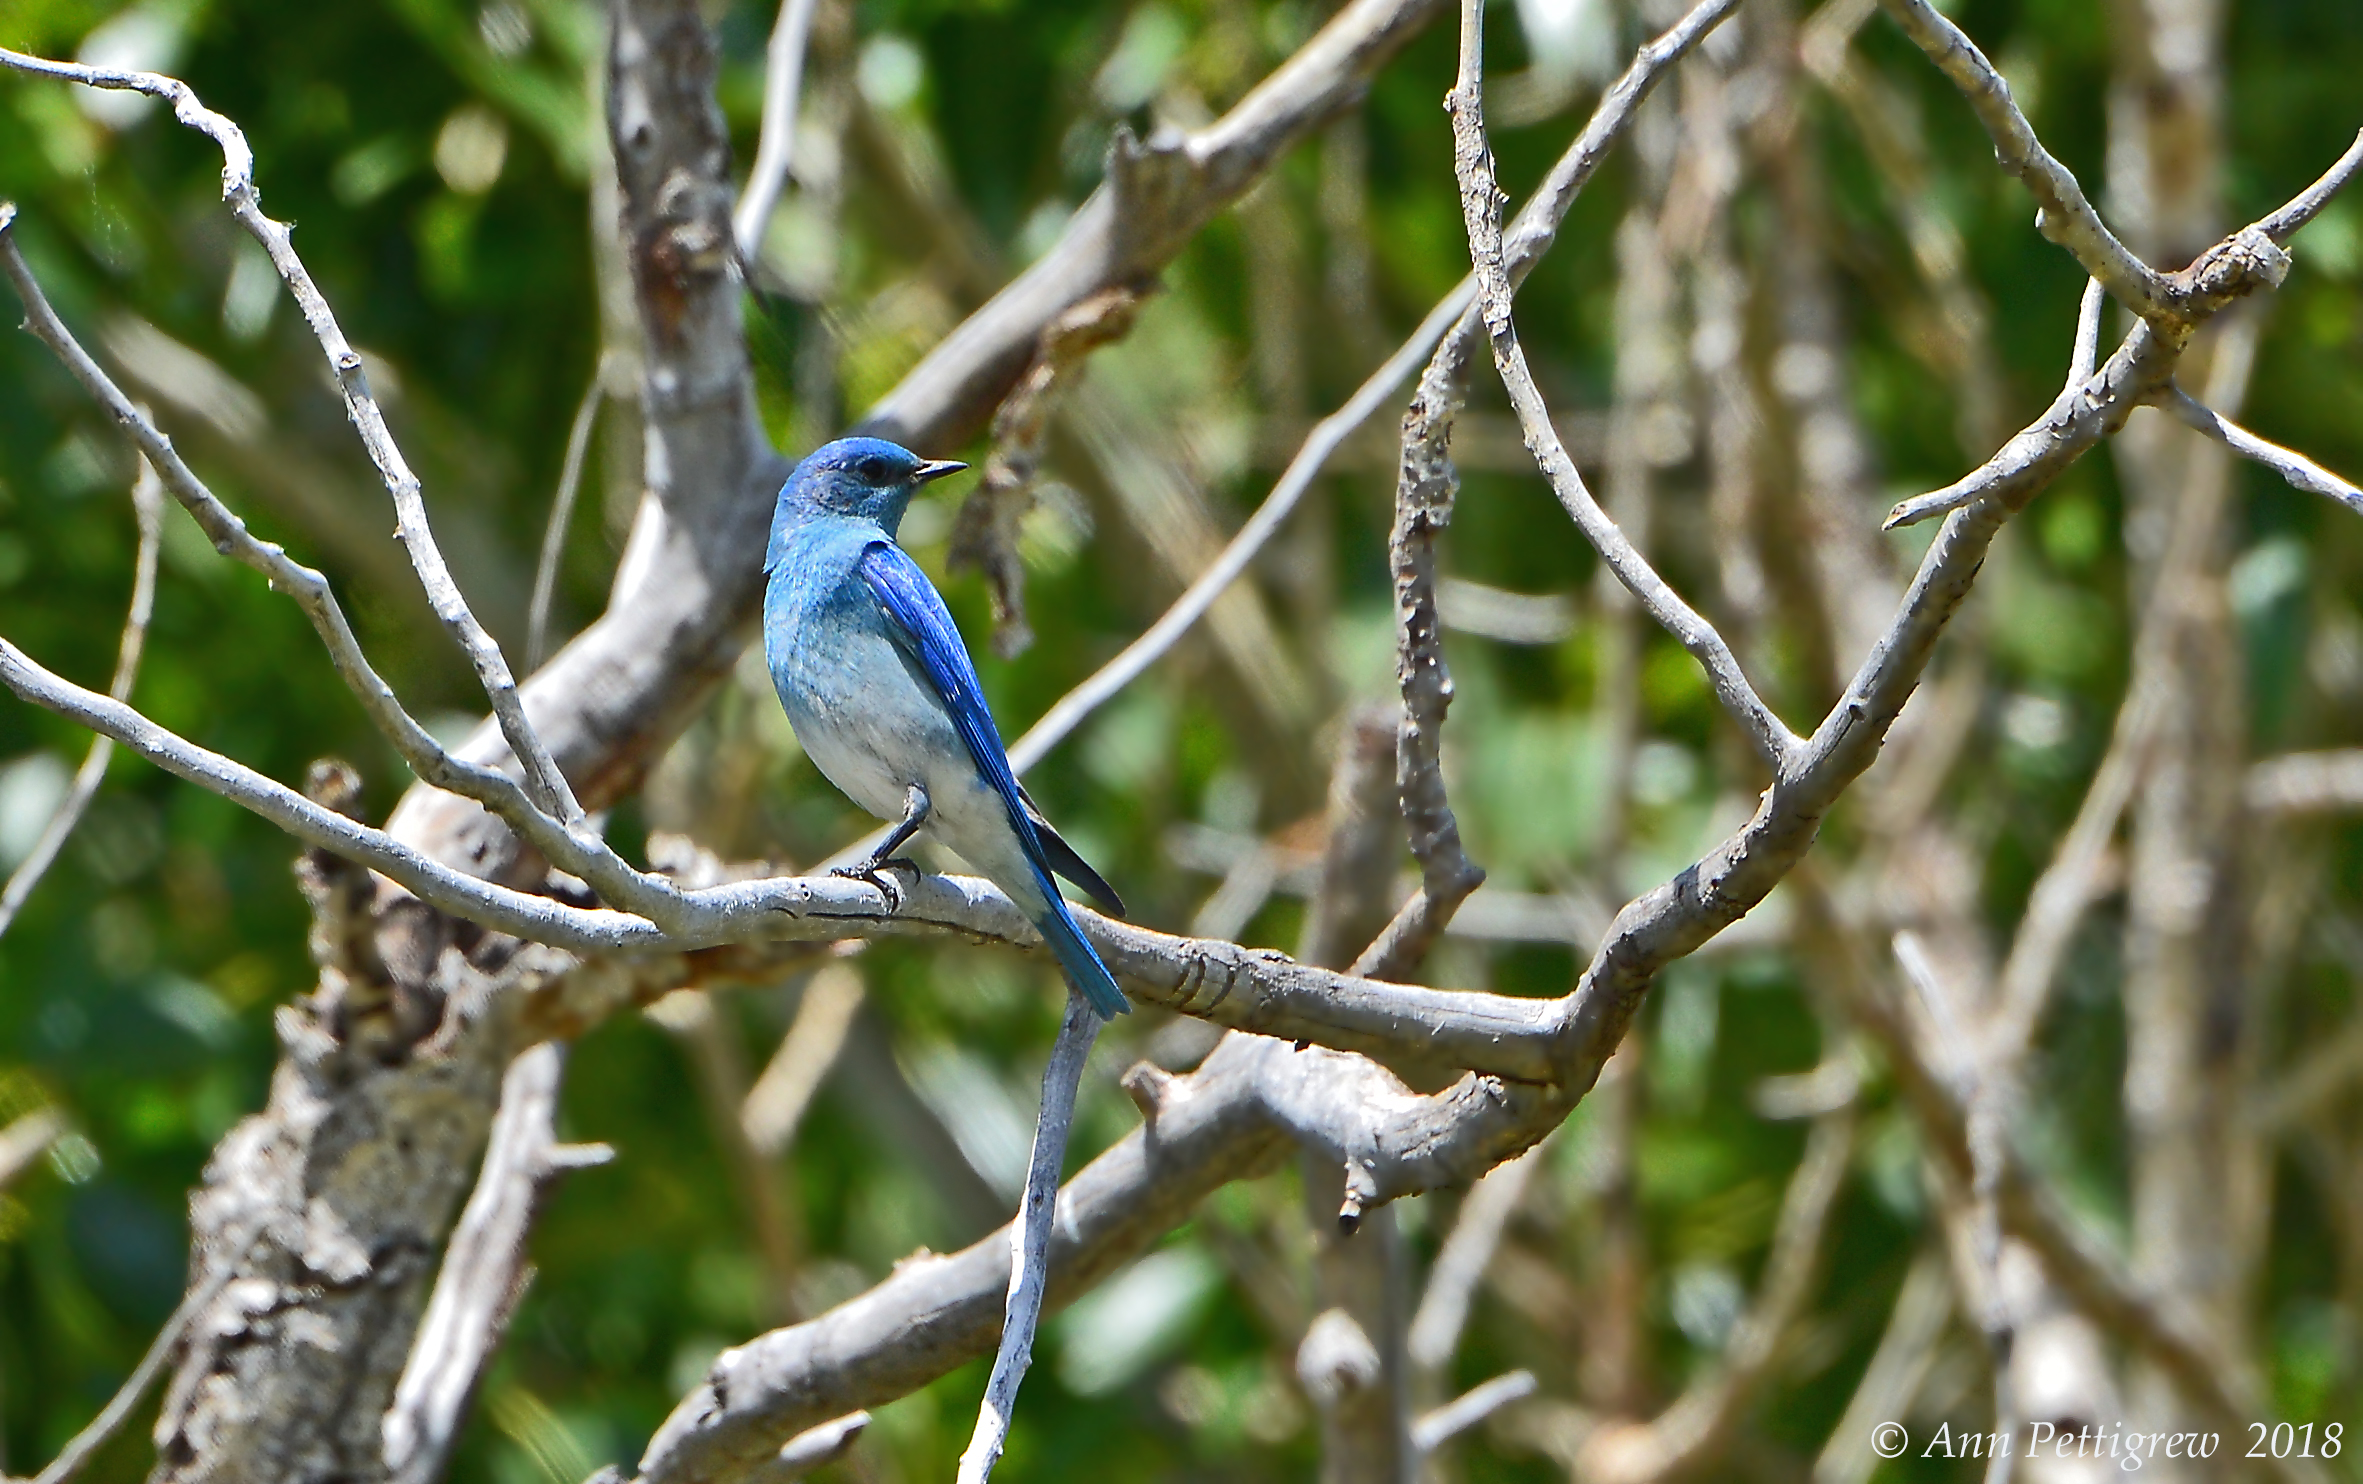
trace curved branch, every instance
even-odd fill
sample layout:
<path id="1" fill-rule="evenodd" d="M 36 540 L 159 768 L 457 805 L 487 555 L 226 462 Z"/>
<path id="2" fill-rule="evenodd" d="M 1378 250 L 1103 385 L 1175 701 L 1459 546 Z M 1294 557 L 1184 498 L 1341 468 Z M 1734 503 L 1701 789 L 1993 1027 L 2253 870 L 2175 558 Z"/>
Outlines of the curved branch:
<path id="1" fill-rule="evenodd" d="M 740 257 L 751 264 L 760 256 L 763 238 L 791 170 L 805 52 L 818 0 L 783 0 L 767 46 L 764 104 L 756 156 L 733 218 L 733 231 Z"/>
<path id="2" fill-rule="evenodd" d="M 115 421 L 221 553 L 258 573 L 302 607 L 339 674 L 371 720 L 422 781 L 472 799 L 495 811 L 547 857 L 629 908 L 663 914 L 662 884 L 635 871 L 589 830 L 568 828 L 539 809 L 514 780 L 499 771 L 453 758 L 406 710 L 368 660 L 324 575 L 289 557 L 279 545 L 261 540 L 195 475 L 169 440 L 88 354 L 50 304 L 15 243 L 13 206 L 0 202 L 0 271 L 9 279 L 26 310 L 26 326 Z"/>
<path id="3" fill-rule="evenodd" d="M 2356 512 L 2363 513 L 2363 490 L 2295 451 L 2256 436 L 2176 386 L 2170 386 L 2157 404 L 2179 421 L 2273 471 L 2294 489 L 2326 496 Z"/>
<path id="4" fill-rule="evenodd" d="M 136 683 L 152 611 L 163 521 L 163 490 L 151 463 L 143 457 L 131 492 L 138 532 L 133 589 L 118 647 L 118 657 L 108 693 L 113 700 L 127 702 Z M 0 890 L 0 934 L 4 936 L 73 833 L 103 781 L 114 748 L 113 738 L 95 735 L 66 795 L 31 848 Z M 0 219 L 0 235 L 8 229 Z"/>
<path id="5" fill-rule="evenodd" d="M 333 313 L 292 246 L 290 229 L 263 214 L 253 178 L 253 153 L 237 123 L 203 106 L 187 83 L 159 74 L 54 62 L 0 48 L 0 65 L 103 89 L 132 91 L 170 101 L 177 121 L 211 139 L 223 153 L 222 193 L 234 216 L 263 247 L 321 347 L 346 411 L 396 508 L 398 539 L 402 541 L 436 614 L 473 665 L 506 739 L 524 763 L 526 786 L 535 804 L 571 828 L 581 824 L 585 814 L 550 752 L 528 722 L 504 654 L 471 611 L 450 574 L 430 529 L 417 476 L 409 469 L 370 390 L 361 357 L 347 341 Z"/>
<path id="6" fill-rule="evenodd" d="M 2110 294 L 2147 319 L 2169 313 L 2173 294 L 2165 277 L 2140 260 L 2103 222 L 2071 172 L 2045 149 L 1999 72 L 1962 30 L 1926 0 L 1880 0 L 1886 10 L 1964 96 L 1994 142 L 1997 162 L 2026 185 L 2041 209 L 2036 225 L 2045 237 L 2066 248 Z"/>
<path id="7" fill-rule="evenodd" d="M 1560 439 L 1530 371 L 1514 325 L 1513 295 L 1500 221 L 1501 200 L 1482 118 L 1482 11 L 1464 6 L 1459 80 L 1447 103 L 1454 120 L 1455 164 L 1460 180 L 1464 219 L 1480 289 L 1480 308 L 1492 344 L 1493 356 L 1523 430 L 1527 446 L 1563 506 L 1605 562 L 1651 617 L 1699 661 L 1720 701 L 1776 773 L 1786 766 L 1800 742 L 1755 691 L 1722 635 L 1673 591 L 1593 498 Z M 1702 36 L 1710 18 L 1693 34 Z"/>

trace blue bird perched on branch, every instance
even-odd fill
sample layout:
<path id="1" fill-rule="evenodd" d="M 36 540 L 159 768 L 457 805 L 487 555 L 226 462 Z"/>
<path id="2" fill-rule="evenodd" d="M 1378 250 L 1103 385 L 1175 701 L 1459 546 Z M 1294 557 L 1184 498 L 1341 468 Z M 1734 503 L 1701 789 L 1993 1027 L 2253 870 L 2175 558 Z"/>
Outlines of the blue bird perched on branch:
<path id="1" fill-rule="evenodd" d="M 893 899 L 900 894 L 879 872 L 899 863 L 892 855 L 923 827 L 994 883 L 1025 912 L 1059 961 L 1069 982 L 1106 1019 L 1129 1009 L 1110 972 L 1083 936 L 1052 878 L 1064 876 L 1115 917 L 1125 910 L 1113 890 L 1051 827 L 1017 782 L 967 650 L 938 592 L 894 538 L 910 501 L 920 485 L 967 468 L 959 462 L 923 460 L 897 444 L 873 438 L 849 438 L 827 444 L 801 461 L 780 490 L 765 559 L 764 642 L 774 685 L 800 743 L 824 776 L 860 806 L 896 824 L 869 859 L 840 873 L 873 882 Z"/>

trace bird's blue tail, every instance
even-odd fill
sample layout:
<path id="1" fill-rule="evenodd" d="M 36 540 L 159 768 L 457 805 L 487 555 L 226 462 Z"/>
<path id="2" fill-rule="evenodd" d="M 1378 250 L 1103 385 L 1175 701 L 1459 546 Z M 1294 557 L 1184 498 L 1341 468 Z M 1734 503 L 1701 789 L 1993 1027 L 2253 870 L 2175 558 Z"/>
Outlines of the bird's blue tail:
<path id="1" fill-rule="evenodd" d="M 1058 960 L 1069 982 L 1084 995 L 1104 1021 L 1126 1012 L 1131 1008 L 1109 971 L 1082 934 L 1061 896 L 1045 881 L 1051 906 L 1034 924 Z"/>

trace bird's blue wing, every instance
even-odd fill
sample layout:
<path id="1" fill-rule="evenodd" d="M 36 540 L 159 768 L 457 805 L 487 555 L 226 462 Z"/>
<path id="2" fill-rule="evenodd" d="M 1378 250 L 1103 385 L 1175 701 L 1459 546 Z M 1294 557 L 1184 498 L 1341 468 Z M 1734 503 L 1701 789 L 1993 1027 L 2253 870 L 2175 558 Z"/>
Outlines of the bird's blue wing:
<path id="1" fill-rule="evenodd" d="M 1076 986 L 1107 1019 L 1129 1008 L 1108 970 L 1082 935 L 1052 879 L 1052 866 L 1026 800 L 1016 780 L 966 647 L 939 594 L 917 565 L 892 541 L 875 540 L 864 551 L 857 569 L 905 653 L 912 657 L 937 691 L 979 773 L 1001 799 L 1049 906 L 1036 925 Z"/>
<path id="2" fill-rule="evenodd" d="M 979 681 L 959 631 L 931 582 L 905 552 L 891 542 L 879 540 L 865 548 L 857 570 L 893 629 L 900 645 L 917 663 L 940 696 L 980 775 L 1003 801 L 1029 856 L 1040 862 L 1040 848 L 995 723 L 983 697 Z"/>

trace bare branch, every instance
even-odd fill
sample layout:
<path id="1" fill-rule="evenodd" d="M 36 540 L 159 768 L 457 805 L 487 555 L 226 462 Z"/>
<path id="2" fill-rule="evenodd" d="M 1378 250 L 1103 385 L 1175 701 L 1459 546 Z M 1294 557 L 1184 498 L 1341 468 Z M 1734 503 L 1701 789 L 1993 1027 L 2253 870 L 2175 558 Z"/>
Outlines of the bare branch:
<path id="1" fill-rule="evenodd" d="M 1997 1079 L 1996 1095 L 2006 1103 L 2016 1096 L 2010 1086 L 2041 1017 L 2061 956 L 2092 897 L 2098 892 L 2117 825 L 2151 759 L 2152 749 L 2173 701 L 2168 672 L 2175 636 L 2184 612 L 2182 595 L 2201 571 L 2226 486 L 2220 479 L 2189 482 L 2177 503 L 2156 578 L 2139 617 L 2128 689 L 2113 726 L 2110 743 L 2076 816 L 2030 896 L 1998 981 L 1998 998 L 1984 1031 L 1983 1075 Z M 2233 322 L 2217 350 L 2210 391 L 2235 399 L 2244 389 L 2255 347 L 2256 323 L 2252 318 Z M 2092 306 L 2097 294 L 2088 288 L 2085 305 Z"/>
<path id="2" fill-rule="evenodd" d="M 2267 816 L 2334 813 L 2363 808 L 2363 749 L 2287 754 L 2251 765 L 2243 787 L 2247 808 Z"/>
<path id="3" fill-rule="evenodd" d="M 1320 1415 L 1320 1478 L 1326 1484 L 1408 1479 L 1413 1461 L 1411 1379 L 1407 1356 L 1409 1256 L 1393 1209 L 1372 1211 L 1356 1222 L 1341 1222 L 1352 1174 L 1325 1160 L 1326 1151 L 1310 1145 L 1300 1158 L 1303 1199 L 1313 1226 L 1311 1262 L 1313 1317 L 1296 1350 L 1296 1372 Z M 1303 955 L 1313 963 L 1338 965 L 1351 959 L 1388 921 L 1403 842 L 1395 788 L 1396 732 L 1391 707 L 1369 704 L 1349 712 L 1340 731 L 1329 793 L 1320 881 L 1303 930 Z"/>
<path id="4" fill-rule="evenodd" d="M 865 995 L 861 975 L 849 964 L 840 962 L 823 967 L 804 987 L 794 1020 L 747 1096 L 739 1113 L 748 1144 L 765 1157 L 777 1157 L 791 1145 L 804 1113 L 845 1044 Z"/>
<path id="5" fill-rule="evenodd" d="M 858 1411 L 806 1430 L 782 1445 L 765 1477 L 777 1481 L 793 1480 L 844 1455 L 867 1429 L 871 1418 L 867 1411 Z"/>
<path id="6" fill-rule="evenodd" d="M 1430 1268 L 1427 1284 L 1409 1329 L 1407 1352 L 1413 1364 L 1430 1373 L 1442 1373 L 1456 1352 L 1474 1295 L 1543 1157 L 1539 1147 L 1489 1171 L 1469 1189 L 1454 1223 Z"/>
<path id="7" fill-rule="evenodd" d="M 147 458 L 141 457 L 131 493 L 138 533 L 133 587 L 108 695 L 118 702 L 128 701 L 137 678 L 152 610 L 163 520 L 163 488 Z M 74 831 L 102 783 L 114 746 L 112 738 L 95 736 L 65 796 L 32 847 L 0 890 L 0 936 L 5 934 Z M 0 218 L 0 236 L 6 233 L 6 221 Z"/>
<path id="8" fill-rule="evenodd" d="M 2106 286 L 2097 278 L 2089 278 L 2080 300 L 2076 337 L 2063 393 L 2079 388 L 2090 379 L 2096 369 L 2103 311 L 2107 298 Z"/>
<path id="9" fill-rule="evenodd" d="M 1843 1181 L 1853 1146 L 1853 1117 L 1848 1109 L 1817 1119 L 1804 1157 L 1789 1182 L 1759 1291 L 1730 1334 L 1721 1357 L 1699 1374 L 1676 1401 L 1652 1419 L 1634 1420 L 1600 1415 L 1565 1404 L 1547 1405 L 1542 1416 L 1519 1420 L 1534 1443 L 1563 1458 L 1573 1477 L 1591 1484 L 1655 1484 L 1690 1473 L 1724 1449 L 1801 1313 L 1817 1274 L 1830 1212 Z"/>
<path id="10" fill-rule="evenodd" d="M 943 342 L 861 421 L 862 429 L 914 443 L 913 435 L 938 428 L 956 435 L 981 423 L 1030 361 L 1041 327 L 1081 298 L 1156 270 L 1204 222 L 1244 191 L 1286 148 L 1356 93 L 1371 73 L 1442 9 L 1441 0 L 1355 0 L 1338 11 L 1322 31 L 1215 123 L 1187 135 L 1161 135 L 1144 143 L 1121 131 L 1110 151 L 1106 182 L 1080 207 L 1058 244 Z"/>
<path id="11" fill-rule="evenodd" d="M 1601 556 L 1649 614 L 1699 661 L 1720 700 L 1765 761 L 1778 772 L 1801 742 L 1755 692 L 1722 636 L 1668 586 L 1592 497 L 1559 438 L 1527 364 L 1512 318 L 1512 285 L 1505 265 L 1499 215 L 1501 202 L 1482 120 L 1482 16 L 1464 5 L 1460 75 L 1449 104 L 1454 118 L 1456 172 L 1460 175 L 1464 215 L 1480 288 L 1480 305 L 1497 365 L 1532 452 L 1560 501 Z"/>
<path id="12" fill-rule="evenodd" d="M 2109 293 L 2147 319 L 2168 312 L 2172 292 L 2165 278 L 2140 260 L 2102 221 L 2073 176 L 2044 146 L 2011 96 L 2007 82 L 1970 39 L 1927 0 L 1881 0 L 1885 9 L 1963 94 L 1994 141 L 1997 161 L 2026 185 L 2041 207 L 2036 224 L 2044 236 L 2066 248 Z"/>
<path id="13" fill-rule="evenodd" d="M 1531 1371 L 1520 1369 L 1501 1374 L 1475 1387 L 1458 1398 L 1420 1417 L 1412 1430 L 1413 1447 L 1421 1454 L 1431 1453 L 1461 1433 L 1475 1427 L 1496 1412 L 1534 1394 L 1538 1385 Z"/>
<path id="14" fill-rule="evenodd" d="M 264 248 L 320 344 L 345 408 L 396 508 L 397 532 L 437 615 L 470 660 L 510 746 L 524 762 L 526 787 L 535 804 L 573 830 L 585 816 L 552 756 L 528 722 L 504 655 L 471 611 L 450 574 L 429 527 L 418 481 L 396 446 L 366 379 L 362 358 L 347 341 L 333 313 L 294 250 L 289 228 L 263 215 L 253 180 L 253 154 L 237 124 L 202 105 L 185 82 L 158 74 L 53 62 L 0 48 L 0 65 L 98 88 L 126 90 L 169 100 L 180 123 L 210 138 L 223 153 L 222 190 L 234 216 Z"/>
<path id="15" fill-rule="evenodd" d="M 1873 1355 L 1839 1422 L 1831 1431 L 1813 1469 L 1813 1484 L 1865 1484 L 1880 1463 L 1872 1448 L 1873 1430 L 1881 1421 L 1907 1415 L 1936 1358 L 1937 1343 L 1953 1310 L 1941 1247 L 1925 1248 L 1909 1268 Z"/>
<path id="16" fill-rule="evenodd" d="M 43 1107 L 17 1117 L 0 1130 L 0 1190 L 4 1190 L 37 1161 L 66 1130 L 67 1125 L 62 1115 L 54 1108 Z"/>
<path id="17" fill-rule="evenodd" d="M 1093 350 L 1129 334 L 1144 296 L 1140 287 L 1120 284 L 1091 296 L 1062 312 L 1043 332 L 1034 362 L 995 413 L 991 429 L 993 449 L 980 480 L 965 499 L 956 519 L 946 561 L 950 570 L 974 569 L 984 577 L 993 605 L 993 649 L 1005 658 L 1021 653 L 1033 640 L 1024 611 L 1024 565 L 1017 551 L 1020 523 L 1031 507 L 1048 421 L 1062 386 L 1079 373 Z"/>
<path id="18" fill-rule="evenodd" d="M 708 1383 L 684 1400 L 652 1440 L 638 1467 L 644 1484 L 718 1484 L 771 1453 L 780 1438 L 852 1409 L 893 1399 L 993 1347 L 1010 1276 L 1010 1233 L 1006 1228 L 954 1254 L 908 1260 L 870 1293 L 804 1323 L 767 1334 L 720 1357 Z M 1059 1306 L 1138 1254 L 1215 1187 L 1277 1158 L 1286 1138 L 1261 1116 L 1255 1091 L 1268 1057 L 1289 1052 L 1284 1044 L 1233 1035 L 1186 1077 L 1136 1069 L 1137 1095 L 1155 1108 L 1147 1129 L 1131 1133 L 1076 1176 L 1062 1193 L 1051 1233 L 1050 1303 Z"/>
<path id="19" fill-rule="evenodd" d="M 298 839 L 377 871 L 435 907 L 525 939 L 577 952 L 678 952 L 760 940 L 815 942 L 863 936 L 955 933 L 1027 945 L 1039 941 L 1014 903 L 980 879 L 924 876 L 906 886 L 895 904 L 873 884 L 826 876 L 736 882 L 678 894 L 689 931 L 673 934 L 629 913 L 576 907 L 481 880 L 428 859 L 390 834 L 357 823 L 227 758 L 194 746 L 119 704 L 61 680 L 0 639 L 0 681 L 23 697 L 118 739 L 168 771 L 244 805 Z M 1217 941 L 1176 938 L 1103 918 L 1079 906 L 1077 919 L 1115 972 L 1150 1000 L 1222 1024 L 1382 1054 L 1417 1045 L 1424 1056 L 1526 1078 L 1551 1076 L 1566 1003 L 1390 984 L 1297 964 L 1283 956 Z"/>
<path id="20" fill-rule="evenodd" d="M 2110 742 L 2070 826 L 2032 890 L 1997 981 L 1997 1000 L 1985 1036 L 1984 1054 L 2005 1072 L 2019 1061 L 2037 1028 L 2060 962 L 2078 923 L 2098 892 L 2110 846 L 2143 771 L 2166 699 L 2145 666 L 2136 665 L 2134 680 L 2116 718 Z"/>
<path id="21" fill-rule="evenodd" d="M 2281 1133 L 2295 1127 L 2343 1092 L 2363 1074 L 2363 1017 L 2352 1016 L 2340 1031 L 2272 1080 L 2268 1088 L 2255 1097 L 2243 1113 L 2250 1126 L 2265 1134 Z"/>
<path id="22" fill-rule="evenodd" d="M 1399 687 L 1404 701 L 1398 746 L 1398 787 L 1413 854 L 1421 865 L 1422 885 L 1355 965 L 1356 972 L 1391 978 L 1410 973 L 1485 877 L 1463 846 L 1442 775 L 1442 729 L 1453 691 L 1442 648 L 1436 545 L 1452 515 L 1459 482 L 1448 451 L 1477 341 L 1480 318 L 1473 302 L 1430 358 L 1403 419 L 1395 518 L 1388 551 L 1397 609 Z M 1500 245 L 1499 269 L 1512 292 L 1553 242 L 1560 224 L 1602 158 L 1627 129 L 1660 78 L 1733 10 L 1738 0 L 1703 0 L 1669 31 L 1642 48 L 1515 220 Z M 1474 272 L 1463 287 L 1473 292 L 1480 275 Z"/>
<path id="23" fill-rule="evenodd" d="M 503 1080 L 500 1106 L 473 1192 L 446 1248 L 444 1262 L 390 1406 L 382 1420 L 385 1465 L 394 1484 L 431 1484 L 442 1477 L 474 1393 L 532 1276 L 525 1245 L 541 1203 L 558 1173 L 608 1162 L 614 1154 L 606 1145 L 563 1146 L 555 1140 L 555 1114 L 566 1051 L 558 1042 L 543 1042 L 514 1058 Z"/>
<path id="24" fill-rule="evenodd" d="M 2357 138 L 2345 153 L 2314 183 L 2277 211 L 2263 219 L 2259 226 L 2276 242 L 2285 246 L 2299 230 L 2319 215 L 2341 189 L 2363 171 L 2363 131 L 2359 131 Z"/>
<path id="25" fill-rule="evenodd" d="M 166 1366 L 173 1360 L 195 1319 L 221 1293 L 225 1281 L 218 1277 L 193 1287 L 170 1315 L 143 1356 L 104 1408 L 32 1480 L 29 1484 L 66 1484 L 126 1424 Z"/>
<path id="26" fill-rule="evenodd" d="M 1393 1208 L 1372 1211 L 1356 1226 L 1344 1226 L 1332 1218 L 1339 1207 L 1344 1173 L 1318 1148 L 1307 1148 L 1300 1157 L 1304 1205 L 1312 1223 L 1311 1290 L 1315 1310 L 1294 1352 L 1294 1372 L 1320 1417 L 1319 1484 L 1358 1484 L 1409 1479 L 1415 1458 L 1409 1377 L 1404 1348 L 1409 1257 Z"/>
<path id="27" fill-rule="evenodd" d="M 1641 1427 L 1606 1427 L 1588 1443 L 1586 1477 L 1607 1484 L 1642 1484 L 1678 1475 L 1722 1448 L 1775 1361 L 1781 1344 L 1802 1314 L 1819 1271 L 1828 1220 L 1854 1147 L 1854 1120 L 1850 1108 L 1817 1118 L 1803 1158 L 1789 1182 L 1758 1292 L 1734 1328 L 1717 1363 L 1662 1414 Z"/>
<path id="28" fill-rule="evenodd" d="M 2272 470 L 2293 488 L 2329 497 L 2356 512 L 2363 513 L 2363 490 L 2300 454 L 2261 438 L 2225 418 L 2177 386 L 2169 386 L 2156 404 L 2181 422 L 2232 449 L 2236 453 Z"/>
<path id="29" fill-rule="evenodd" d="M 529 607 L 527 651 L 527 670 L 537 670 L 547 655 L 547 625 L 561 559 L 595 423 L 603 401 L 607 369 L 604 356 L 578 406 L 569 431 L 559 482 L 554 496 L 537 565 Z"/>
<path id="30" fill-rule="evenodd" d="M 767 46 L 763 114 L 756 156 L 733 218 L 733 231 L 740 258 L 751 264 L 759 259 L 764 235 L 791 170 L 806 47 L 818 0 L 783 0 Z"/>
<path id="31" fill-rule="evenodd" d="M 986 1484 L 1003 1451 L 1018 1392 L 1030 1363 L 1033 1339 L 1048 1287 L 1052 1224 L 1060 1186 L 1060 1178 L 1081 1075 L 1091 1047 L 1104 1021 L 1077 989 L 1070 988 L 1065 1013 L 1044 1074 L 1042 1096 L 1013 1245 L 1000 1344 L 968 1448 L 962 1455 L 958 1476 L 960 1484 Z"/>
<path id="32" fill-rule="evenodd" d="M 1347 964 L 1383 928 L 1392 913 L 1403 840 L 1395 793 L 1395 728 L 1391 708 L 1370 705 L 1351 711 L 1342 719 L 1329 795 L 1321 875 L 1304 925 L 1299 957 L 1306 963 L 1327 968 Z"/>
<path id="33" fill-rule="evenodd" d="M 122 704 L 70 684 L 32 662 L 12 644 L 0 638 L 0 681 L 21 697 L 116 739 L 166 770 L 241 804 L 300 840 L 371 867 L 436 906 L 516 936 L 586 950 L 652 943 L 662 934 L 653 923 L 624 913 L 578 908 L 483 881 L 435 862 L 385 832 L 363 826 L 236 762 L 200 748 L 168 732 Z"/>
<path id="34" fill-rule="evenodd" d="M 2174 368 L 2200 320 L 2180 321 L 2162 331 L 2147 320 L 2139 323 L 2092 378 L 2067 388 L 2038 421 L 2018 433 L 1982 466 L 1947 488 L 1897 503 L 1883 524 L 1890 530 L 1992 498 L 2016 512 L 2062 468 L 2103 437 L 2117 433 L 2135 407 L 2157 401 L 2171 389 Z M 2205 289 L 2204 312 L 2211 314 L 2241 295 L 2280 284 L 2290 261 L 2260 227 L 2252 226 L 2224 239 L 2190 271 Z"/>
<path id="35" fill-rule="evenodd" d="M 1339 409 L 1315 425 L 1263 503 L 1210 564 L 1154 624 L 1093 675 L 1058 700 L 1009 748 L 1013 768 L 1021 774 L 1031 768 L 1097 709 L 1163 656 L 1208 610 L 1283 525 L 1336 449 L 1379 408 L 1429 348 L 1456 322 L 1473 298 L 1474 285 L 1465 281 L 1428 313 L 1409 339 L 1373 373 Z"/>
<path id="36" fill-rule="evenodd" d="M 2123 1274 L 2116 1259 L 2055 1202 L 2048 1191 L 2003 1142 L 2000 1147 L 1999 1214 L 2002 1228 L 2025 1240 L 2080 1309 L 2142 1351 L 2164 1371 L 2179 1392 L 2215 1426 L 2230 1431 L 2267 1414 L 2255 1378 L 2206 1340 L 2185 1315 L 2167 1310 L 2165 1297 L 2143 1293 Z M 1893 1008 L 1852 967 L 1835 977 L 1850 1016 L 1881 1046 L 1936 1160 L 1941 1161 L 1947 1179 L 1967 1185 L 1974 1169 L 1968 1114 L 1956 1069 L 1939 1063 Z M 2275 1466 L 2293 1484 L 2314 1479 L 2310 1470 L 2294 1459 Z"/>
<path id="37" fill-rule="evenodd" d="M 493 809 L 550 859 L 629 908 L 663 914 L 669 905 L 663 884 L 632 869 L 588 829 L 569 829 L 541 811 L 506 774 L 452 757 L 403 707 L 367 659 L 324 576 L 292 559 L 277 544 L 261 541 L 195 476 L 170 442 L 90 357 L 48 302 L 17 247 L 12 230 L 15 209 L 0 202 L 0 265 L 26 308 L 28 329 L 54 352 L 99 405 L 110 414 L 221 553 L 256 571 L 303 608 L 339 673 L 371 719 L 423 782 L 459 793 Z"/>

